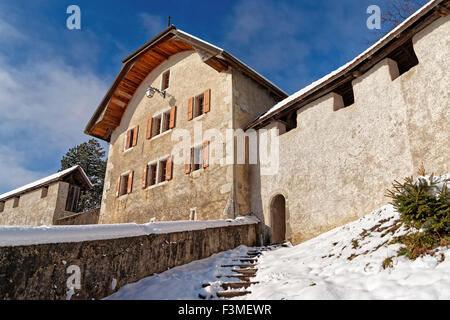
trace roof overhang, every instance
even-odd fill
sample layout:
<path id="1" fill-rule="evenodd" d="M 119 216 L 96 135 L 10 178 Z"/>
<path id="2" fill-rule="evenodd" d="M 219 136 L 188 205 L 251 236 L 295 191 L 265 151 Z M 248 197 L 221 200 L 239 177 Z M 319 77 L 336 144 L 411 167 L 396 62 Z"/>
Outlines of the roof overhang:
<path id="1" fill-rule="evenodd" d="M 266 88 L 280 100 L 288 97 L 286 93 L 249 67 L 222 49 L 178 29 L 174 26 L 170 26 L 155 37 L 122 60 L 123 65 L 119 73 L 85 128 L 85 133 L 109 142 L 111 135 L 115 128 L 119 126 L 123 115 L 134 94 L 147 76 L 162 63 L 174 55 L 186 51 L 194 50 L 198 52 L 205 63 L 219 72 L 227 71 L 230 66 L 236 68 Z"/>
<path id="2" fill-rule="evenodd" d="M 320 79 L 303 89 L 280 102 L 245 127 L 245 131 L 251 128 L 256 129 L 266 126 L 270 121 L 275 120 L 316 100 L 332 92 L 341 85 L 362 75 L 375 65 L 385 58 L 397 48 L 409 41 L 414 35 L 441 17 L 449 14 L 450 0 L 435 0 L 429 2 L 389 33 L 352 61 Z"/>
<path id="3" fill-rule="evenodd" d="M 11 198 L 16 197 L 42 187 L 47 186 L 53 183 L 60 181 L 65 181 L 68 177 L 72 176 L 76 176 L 76 180 L 78 185 L 84 189 L 91 189 L 93 186 L 90 180 L 84 171 L 81 166 L 77 165 L 70 168 L 41 179 L 28 184 L 1 195 L 0 196 L 0 201 L 5 201 Z"/>

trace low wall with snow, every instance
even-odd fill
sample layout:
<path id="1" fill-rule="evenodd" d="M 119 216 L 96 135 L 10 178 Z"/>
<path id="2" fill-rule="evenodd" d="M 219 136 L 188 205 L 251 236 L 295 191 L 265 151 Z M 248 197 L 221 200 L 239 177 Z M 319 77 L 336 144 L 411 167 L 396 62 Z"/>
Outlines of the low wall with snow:
<path id="1" fill-rule="evenodd" d="M 258 220 L 251 216 L 238 218 L 233 220 L 160 222 L 141 225 L 133 224 L 36 227 L 0 227 L 0 299 L 98 299 L 108 296 L 124 285 L 170 268 L 208 257 L 215 253 L 235 248 L 240 245 L 253 246 L 257 244 Z M 69 284 L 80 285 L 80 289 L 70 290 Z"/>

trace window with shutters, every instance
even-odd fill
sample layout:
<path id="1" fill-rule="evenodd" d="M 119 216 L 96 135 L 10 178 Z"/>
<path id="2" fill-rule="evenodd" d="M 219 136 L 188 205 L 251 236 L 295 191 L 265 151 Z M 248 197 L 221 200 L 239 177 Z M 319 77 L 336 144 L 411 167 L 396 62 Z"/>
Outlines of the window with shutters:
<path id="1" fill-rule="evenodd" d="M 203 113 L 204 115 L 204 94 L 198 95 L 200 96 L 195 97 L 195 101 L 194 105 L 193 116 L 194 118 L 202 115 Z"/>
<path id="2" fill-rule="evenodd" d="M 203 147 L 201 144 L 200 146 L 194 147 L 191 150 L 191 171 L 196 171 L 202 168 L 202 157 Z"/>
<path id="3" fill-rule="evenodd" d="M 125 137 L 125 145 L 124 149 L 125 151 L 130 149 L 137 145 L 138 132 L 139 126 L 134 127 L 134 128 L 127 130 Z"/>
<path id="4" fill-rule="evenodd" d="M 176 117 L 174 113 L 171 109 L 155 116 L 152 118 L 151 131 L 151 137 L 149 138 L 153 138 L 158 136 L 168 131 L 174 127 L 174 120 L 172 120 L 172 117 Z"/>
<path id="5" fill-rule="evenodd" d="M 172 165 L 171 156 L 165 157 L 159 160 L 149 163 L 146 168 L 146 177 L 143 177 L 143 188 L 156 186 L 161 184 L 172 179 Z"/>
<path id="6" fill-rule="evenodd" d="M 170 70 L 168 70 L 162 74 L 162 80 L 161 91 L 163 91 L 169 88 L 170 78 Z"/>

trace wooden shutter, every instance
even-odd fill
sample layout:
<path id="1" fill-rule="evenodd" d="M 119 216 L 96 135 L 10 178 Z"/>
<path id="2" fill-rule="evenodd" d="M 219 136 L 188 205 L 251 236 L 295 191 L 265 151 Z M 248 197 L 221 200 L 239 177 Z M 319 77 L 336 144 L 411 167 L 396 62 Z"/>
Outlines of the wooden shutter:
<path id="1" fill-rule="evenodd" d="M 173 168 L 172 156 L 170 156 L 167 158 L 166 169 L 166 181 L 168 181 L 172 179 L 172 166 Z"/>
<path id="2" fill-rule="evenodd" d="M 131 130 L 128 130 L 127 132 L 127 136 L 125 149 L 129 149 L 131 146 Z"/>
<path id="3" fill-rule="evenodd" d="M 169 129 L 171 129 L 175 127 L 176 111 L 176 106 L 173 106 L 171 107 L 170 116 Z"/>
<path id="4" fill-rule="evenodd" d="M 192 96 L 190 99 L 189 97 L 188 106 L 188 120 L 192 120 L 193 118 L 193 111 L 194 103 L 194 99 Z"/>
<path id="5" fill-rule="evenodd" d="M 134 131 L 133 136 L 133 140 L 132 145 L 133 147 L 136 146 L 138 137 L 139 127 L 140 126 L 136 126 L 133 130 Z"/>
<path id="6" fill-rule="evenodd" d="M 203 143 L 202 158 L 202 166 L 203 168 L 207 168 L 209 165 L 209 141 L 207 141 Z"/>
<path id="7" fill-rule="evenodd" d="M 192 148 L 191 148 L 187 150 L 186 151 L 185 168 L 185 174 L 189 174 L 191 170 L 191 162 L 192 152 Z"/>
<path id="8" fill-rule="evenodd" d="M 133 179 L 134 171 L 131 171 L 129 174 L 128 178 L 128 182 L 127 191 L 128 194 L 132 192 Z"/>
<path id="9" fill-rule="evenodd" d="M 151 139 L 152 129 L 152 120 L 154 120 L 150 117 L 147 122 L 147 128 L 146 135 L 146 139 Z"/>
<path id="10" fill-rule="evenodd" d="M 148 166 L 149 165 L 145 164 L 143 170 L 142 178 L 141 183 L 142 189 L 145 189 L 147 186 L 147 174 Z"/>
<path id="11" fill-rule="evenodd" d="M 210 111 L 211 92 L 211 89 L 209 89 L 204 92 L 204 112 L 206 113 Z"/>
<path id="12" fill-rule="evenodd" d="M 119 197 L 120 183 L 121 179 L 120 175 L 117 180 L 116 187 L 116 197 Z"/>

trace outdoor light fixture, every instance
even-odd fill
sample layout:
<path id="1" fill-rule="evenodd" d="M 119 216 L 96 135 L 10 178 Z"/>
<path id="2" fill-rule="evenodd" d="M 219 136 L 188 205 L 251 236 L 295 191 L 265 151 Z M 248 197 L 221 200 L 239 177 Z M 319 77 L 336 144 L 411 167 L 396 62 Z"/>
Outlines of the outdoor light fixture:
<path id="1" fill-rule="evenodd" d="M 148 98 L 152 98 L 154 96 L 155 92 L 159 93 L 164 99 L 166 96 L 166 90 L 162 91 L 156 88 L 149 86 L 146 90 L 146 95 Z"/>

